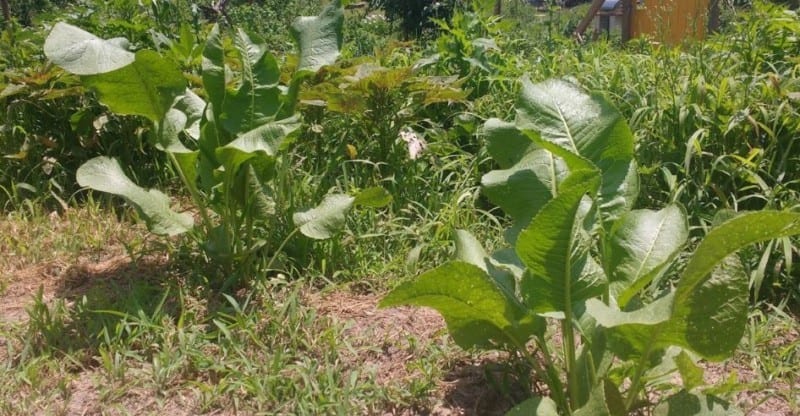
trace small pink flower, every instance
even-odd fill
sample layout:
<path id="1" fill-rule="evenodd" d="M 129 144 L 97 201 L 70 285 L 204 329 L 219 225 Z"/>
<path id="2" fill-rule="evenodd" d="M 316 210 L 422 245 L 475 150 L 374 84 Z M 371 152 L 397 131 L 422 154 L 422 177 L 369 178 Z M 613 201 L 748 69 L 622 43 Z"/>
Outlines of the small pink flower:
<path id="1" fill-rule="evenodd" d="M 407 145 L 410 159 L 413 160 L 417 159 L 419 156 L 427 146 L 425 140 L 412 130 L 402 131 L 399 133 L 400 139 L 404 141 Z"/>

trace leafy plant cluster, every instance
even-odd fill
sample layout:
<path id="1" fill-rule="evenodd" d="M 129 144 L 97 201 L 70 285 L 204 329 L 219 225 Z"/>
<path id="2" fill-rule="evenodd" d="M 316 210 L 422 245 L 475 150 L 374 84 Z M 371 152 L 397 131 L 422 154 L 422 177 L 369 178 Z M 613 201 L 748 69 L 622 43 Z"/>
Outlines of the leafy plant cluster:
<path id="1" fill-rule="evenodd" d="M 154 233 L 170 236 L 187 233 L 193 237 L 225 278 L 224 287 L 257 273 L 272 268 L 286 241 L 298 231 L 311 238 L 324 239 L 332 237 L 344 222 L 344 214 L 355 205 L 381 206 L 390 200 L 378 187 L 354 195 L 326 194 L 319 207 L 295 212 L 292 219 L 296 227 L 276 246 L 270 245 L 276 231 L 280 234 L 284 212 L 298 209 L 292 194 L 280 192 L 280 180 L 290 173 L 280 157 L 300 124 L 294 113 L 299 90 L 304 80 L 337 58 L 341 41 L 342 10 L 334 4 L 323 10 L 319 17 L 299 18 L 292 27 L 300 49 L 297 69 L 287 86 L 281 89 L 279 65 L 264 44 L 239 29 L 232 39 L 224 37 L 218 25 L 211 29 L 202 52 L 202 97 L 186 87 L 186 79 L 174 63 L 151 50 L 131 52 L 120 46 L 122 40 L 105 40 L 68 24 L 58 23 L 45 41 L 45 53 L 55 63 L 81 79 L 82 84 L 93 89 L 101 102 L 116 113 L 146 117 L 154 125 L 151 139 L 155 147 L 166 154 L 194 205 L 200 225 L 196 226 L 192 213 L 173 211 L 169 197 L 161 192 L 140 187 L 128 178 L 117 160 L 104 156 L 91 159 L 77 170 L 77 181 L 82 186 L 124 197 L 134 206 Z M 226 44 L 232 40 L 237 61 L 226 60 Z"/>
<path id="2" fill-rule="evenodd" d="M 440 1 L 428 0 L 411 0 L 407 1 L 399 0 L 370 0 L 371 7 L 381 7 L 385 12 L 386 18 L 391 21 L 398 21 L 405 39 L 422 36 L 425 32 L 434 29 L 436 26 L 433 19 L 445 20 L 449 19 L 452 15 L 455 9 L 463 5 L 462 0 L 444 0 Z"/>
<path id="3" fill-rule="evenodd" d="M 454 340 L 463 348 L 509 349 L 528 363 L 537 380 L 547 385 L 549 396 L 531 398 L 510 411 L 510 415 L 626 415 L 655 405 L 654 414 L 742 414 L 714 395 L 714 389 L 703 386 L 702 369 L 695 364 L 698 358 L 717 361 L 730 357 L 744 334 L 748 305 L 747 279 L 734 252 L 751 243 L 800 234 L 800 214 L 778 211 L 751 212 L 720 221 L 696 247 L 672 288 L 662 289 L 658 282 L 674 265 L 689 236 L 687 213 L 680 204 L 671 204 L 659 210 L 633 209 L 640 188 L 632 132 L 617 110 L 599 94 L 588 95 L 569 82 L 550 80 L 536 85 L 523 78 L 514 122 L 490 119 L 482 127 L 491 156 L 501 169 L 483 175 L 482 192 L 514 219 L 504 236 L 508 245 L 488 255 L 475 237 L 464 231 L 457 233 L 457 260 L 446 263 L 393 290 L 382 300 L 381 306 L 411 305 L 432 307 L 441 313 Z M 678 372 L 684 384 L 671 392 L 662 386 L 667 375 Z M 558 328 L 561 341 L 557 352 L 545 337 L 552 328 Z M 649 402 L 649 390 L 660 389 L 663 395 L 657 403 Z"/>
<path id="4" fill-rule="evenodd" d="M 193 19 L 188 2 L 162 1 L 141 2 L 116 1 L 108 2 L 78 1 L 63 5 L 63 9 L 44 8 L 36 14 L 37 25 L 29 27 L 12 25 L 0 34 L 0 68 L 4 69 L 0 83 L 0 97 L 4 110 L 0 115 L 0 151 L 4 157 L 0 163 L 0 204 L 4 209 L 13 208 L 28 200 L 48 200 L 48 206 L 65 206 L 76 190 L 74 178 L 76 169 L 88 158 L 102 154 L 120 157 L 127 166 L 135 167 L 131 173 L 142 183 L 149 186 L 169 181 L 168 161 L 150 151 L 146 138 L 148 128 L 140 119 L 114 114 L 98 103 L 94 96 L 84 89 L 77 78 L 47 63 L 41 49 L 52 20 L 63 19 L 78 24 L 101 36 L 124 37 L 135 47 L 157 47 L 168 53 L 169 57 L 187 70 L 199 67 L 199 52 L 201 48 L 196 46 L 200 29 L 199 22 Z"/>

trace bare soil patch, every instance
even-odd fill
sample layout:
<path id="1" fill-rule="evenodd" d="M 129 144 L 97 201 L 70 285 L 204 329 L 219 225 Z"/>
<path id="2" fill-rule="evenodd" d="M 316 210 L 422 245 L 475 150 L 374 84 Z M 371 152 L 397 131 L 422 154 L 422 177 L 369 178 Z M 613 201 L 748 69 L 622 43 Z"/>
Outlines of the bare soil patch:
<path id="1" fill-rule="evenodd" d="M 373 294 L 357 294 L 344 291 L 323 294 L 311 293 L 306 296 L 309 304 L 321 314 L 346 325 L 345 334 L 355 348 L 347 358 L 356 368 L 374 368 L 378 383 L 385 385 L 406 386 L 416 377 L 420 376 L 419 371 L 411 364 L 421 357 L 432 343 L 452 343 L 446 333 L 444 319 L 435 311 L 428 308 L 401 307 L 386 309 L 376 308 L 381 296 Z M 449 416 L 459 415 L 486 416 L 502 415 L 514 405 L 513 401 L 496 388 L 497 380 L 502 379 L 499 363 L 504 360 L 500 353 L 490 353 L 475 357 L 462 353 L 456 353 L 444 364 L 445 372 L 437 383 L 435 392 L 428 406 L 420 407 L 389 409 L 386 414 L 397 415 L 426 415 Z"/>
<path id="2" fill-rule="evenodd" d="M 433 309 L 403 307 L 388 309 L 376 309 L 381 296 L 370 294 L 366 295 L 339 291 L 327 294 L 312 293 L 306 296 L 309 304 L 322 314 L 347 325 L 345 333 L 357 348 L 350 358 L 355 366 L 375 368 L 380 383 L 402 386 L 416 375 L 408 364 L 426 352 L 423 346 L 435 342 L 449 342 L 441 338 L 447 336 L 444 321 Z M 425 408 L 395 409 L 386 414 L 414 415 L 418 414 L 447 416 L 454 415 L 502 415 L 514 405 L 508 394 L 498 393 L 497 380 L 502 378 L 500 365 L 506 358 L 500 352 L 471 359 L 467 354 L 457 354 L 454 360 L 448 363 L 444 376 L 438 382 L 432 407 Z M 795 381 L 794 391 L 784 380 L 768 383 L 767 389 L 752 389 L 736 393 L 735 402 L 751 416 L 797 416 L 786 399 L 775 393 L 789 391 L 800 392 L 800 380 Z M 754 383 L 758 378 L 756 371 L 744 363 L 742 357 L 723 363 L 705 363 L 705 377 L 709 385 L 722 385 L 733 371 L 741 384 Z M 793 332 L 775 337 L 775 348 L 788 345 L 799 337 Z M 415 339 L 416 347 L 409 344 L 409 339 Z"/>

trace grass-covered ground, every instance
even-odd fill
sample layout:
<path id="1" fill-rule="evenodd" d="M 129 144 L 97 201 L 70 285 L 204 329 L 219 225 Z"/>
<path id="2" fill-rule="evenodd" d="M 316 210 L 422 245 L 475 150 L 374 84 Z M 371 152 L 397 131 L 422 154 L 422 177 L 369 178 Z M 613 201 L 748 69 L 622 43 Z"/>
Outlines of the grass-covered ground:
<path id="1" fill-rule="evenodd" d="M 12 213 L 2 221 L 2 270 L 0 298 L 0 415 L 36 414 L 71 415 L 90 414 L 394 414 L 481 415 L 502 414 L 526 394 L 517 377 L 520 365 L 501 353 L 467 353 L 458 349 L 445 333 L 443 321 L 435 312 L 417 308 L 375 309 L 381 294 L 356 283 L 340 284 L 272 276 L 226 296 L 210 292 L 174 248 L 149 238 L 143 229 L 95 207 L 81 207 L 59 213 Z M 797 414 L 800 397 L 800 323 L 790 312 L 763 303 L 751 313 L 747 333 L 736 356 L 724 364 L 706 364 L 706 380 L 752 415 Z"/>
<path id="2" fill-rule="evenodd" d="M 429 24 L 414 41 L 379 9 L 355 8 L 346 10 L 340 58 L 304 83 L 297 112 L 303 122 L 276 162 L 278 173 L 270 184 L 278 210 L 257 236 L 266 244 L 257 254 L 269 264 L 220 291 L 220 283 L 239 270 L 220 268 L 196 234 L 165 238 L 151 234 L 131 204 L 80 189 L 75 180 L 75 169 L 93 156 L 114 156 L 138 185 L 165 190 L 174 206 L 200 217 L 169 159 L 151 144 L 152 124 L 143 118 L 115 114 L 81 84 L 81 79 L 48 62 L 41 48 L 55 21 L 67 21 L 105 38 L 125 36 L 136 49 L 152 49 L 181 69 L 187 85 L 202 94 L 202 49 L 212 21 L 226 18 L 182 1 L 54 1 L 10 2 L 20 25 L 3 24 L 0 55 L 0 214 L 0 415 L 176 414 L 501 415 L 532 394 L 549 395 L 543 380 L 531 379 L 531 365 L 509 351 L 463 351 L 451 338 L 439 313 L 423 308 L 376 308 L 386 292 L 453 257 L 455 230 L 469 229 L 487 249 L 503 246 L 503 232 L 512 220 L 481 193 L 481 176 L 498 167 L 489 155 L 481 126 L 489 118 L 513 119 L 521 75 L 535 82 L 553 78 L 569 79 L 606 98 L 617 107 L 634 134 L 641 187 L 637 207 L 658 209 L 675 202 L 687 211 L 693 247 L 720 212 L 772 209 L 797 210 L 800 193 L 800 159 L 796 142 L 800 135 L 800 18 L 786 7 L 760 2 L 723 10 L 723 31 L 703 41 L 673 47 L 637 40 L 622 46 L 614 39 L 577 43 L 570 35 L 585 9 L 534 8 L 517 1 L 507 2 L 502 19 L 464 10 L 434 32 Z M 785 238 L 752 246 L 739 254 L 752 295 L 746 330 L 735 356 L 723 363 L 700 362 L 710 392 L 732 401 L 750 415 L 800 415 L 800 295 L 796 239 Z M 296 15 L 318 13 L 318 1 L 233 2 L 227 18 L 236 26 L 260 35 L 281 66 L 281 83 L 289 78 L 297 59 L 287 26 Z M 292 231 L 292 212 L 314 205 L 329 192 L 351 192 L 381 186 L 394 196 L 389 206 L 348 215 L 344 229 L 329 241 L 313 241 Z M 411 158 L 401 132 L 418 134 L 428 144 L 419 158 Z M 670 387 L 647 391 L 653 402 L 686 382 L 673 372 Z M 553 327 L 545 337 L 551 352 L 564 343 Z M 226 64 L 237 70 L 241 64 L 229 49 Z M 675 284 L 666 278 L 658 290 Z"/>

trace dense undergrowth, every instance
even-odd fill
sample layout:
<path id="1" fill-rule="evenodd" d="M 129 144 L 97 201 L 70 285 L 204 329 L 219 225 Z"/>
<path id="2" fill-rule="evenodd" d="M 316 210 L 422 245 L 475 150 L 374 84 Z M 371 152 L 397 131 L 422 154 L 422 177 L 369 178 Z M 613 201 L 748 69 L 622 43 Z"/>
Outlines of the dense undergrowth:
<path id="1" fill-rule="evenodd" d="M 289 28 L 297 15 L 315 15 L 324 9 L 317 1 L 233 1 L 222 11 L 183 0 L 9 2 L 16 20 L 3 22 L 0 43 L 0 209 L 10 220 L 40 221 L 51 211 L 63 216 L 77 207 L 101 205 L 124 219 L 149 220 L 147 215 L 116 199 L 82 189 L 75 178 L 80 165 L 97 156 L 113 157 L 136 185 L 170 191 L 172 208 L 199 216 L 206 203 L 213 208 L 211 223 L 231 221 L 230 236 L 250 239 L 225 268 L 212 253 L 218 227 L 208 225 L 200 235 L 162 240 L 138 236 L 125 247 L 135 258 L 150 250 L 170 253 L 175 269 L 165 273 L 178 283 L 144 283 L 135 299 L 146 299 L 153 286 L 161 305 L 59 304 L 51 310 L 40 300 L 31 311 L 32 326 L 23 337 L 9 326 L 0 329 L 15 341 L 6 344 L 17 356 L 4 367 L 8 372 L 49 365 L 43 357 L 68 357 L 75 362 L 52 372 L 101 367 L 123 386 L 128 365 L 159 366 L 147 388 L 159 389 L 195 377 L 203 398 L 202 412 L 260 398 L 244 407 L 250 411 L 301 413 L 375 412 L 391 403 L 419 406 L 434 373 L 428 368 L 413 394 L 363 383 L 368 377 L 357 374 L 343 381 L 334 369 L 317 368 L 295 349 L 319 355 L 324 362 L 338 362 L 341 358 L 327 350 L 348 349 L 337 327 L 321 326 L 321 338 L 287 333 L 280 320 L 295 326 L 316 325 L 313 312 L 300 305 L 296 285 L 328 286 L 349 283 L 367 293 L 383 293 L 407 276 L 443 263 L 455 252 L 451 241 L 457 230 L 468 229 L 485 248 L 500 247 L 515 214 L 480 190 L 481 178 L 502 165 L 492 153 L 484 123 L 490 119 L 513 120 L 523 75 L 535 83 L 555 78 L 567 80 L 607 99 L 630 125 L 640 181 L 635 208 L 683 207 L 687 215 L 689 246 L 694 247 L 720 217 L 746 211 L 799 209 L 800 60 L 800 16 L 784 6 L 758 1 L 724 9 L 722 30 L 702 41 L 671 46 L 640 39 L 625 44 L 602 38 L 579 43 L 570 35 L 585 9 L 534 8 L 520 1 L 507 2 L 502 18 L 490 15 L 492 2 L 460 2 L 444 13 L 422 12 L 447 19 L 425 21 L 425 26 L 411 27 L 389 3 L 371 1 L 345 8 L 337 60 L 296 80 L 305 67 Z M 192 189 L 180 164 L 159 149 L 160 119 L 125 114 L 103 100 L 103 89 L 47 60 L 42 47 L 56 22 L 66 22 L 104 39 L 124 38 L 129 51 L 152 50 L 180 74 L 187 90 L 210 103 L 208 39 L 220 27 L 224 67 L 246 79 L 248 51 L 268 52 L 276 59 L 274 91 L 296 99 L 297 125 L 260 169 L 269 170 L 270 219 L 252 225 L 246 204 L 226 199 L 218 183 L 231 184 L 230 196 L 245 182 L 208 181 L 199 170 L 199 189 Z M 800 303 L 800 270 L 796 267 L 797 241 L 788 235 L 744 248 L 738 255 L 749 285 L 751 305 L 773 304 L 791 311 Z M 392 195 L 386 206 L 338 218 L 344 227 L 326 242 L 295 235 L 292 215 L 335 194 L 352 194 L 380 188 Z M 288 378 L 354 387 L 343 397 L 314 396 L 309 409 L 273 407 L 268 397 L 302 401 L 307 391 L 288 391 L 272 376 L 288 365 Z M 292 350 L 297 356 L 268 356 L 273 368 L 251 368 L 259 348 Z M 254 300 L 214 293 L 219 281 L 228 281 L 232 270 L 243 270 L 229 292 L 250 293 Z M 243 357 L 237 364 L 203 362 L 207 349 Z M 687 259 L 678 255 L 659 287 L 669 287 Z M 159 358 L 156 347 L 172 343 L 181 346 L 181 355 Z M 83 331 L 80 342 L 59 345 L 60 331 Z M 256 318 L 259 309 L 282 318 L 267 322 L 237 322 Z M 183 320 L 212 327 L 204 332 L 180 328 Z M 241 253 L 262 259 L 239 269 Z M 185 284 L 203 286 L 209 293 L 188 293 Z M 245 83 L 229 76 L 225 81 L 231 91 Z M 1 246 L 19 250 L 23 243 L 9 238 Z M 142 333 L 164 339 L 139 339 L 135 328 L 150 328 Z M 242 43 L 235 30 L 249 32 L 252 43 Z M 274 334 L 274 344 L 262 345 L 257 339 Z M 53 387 L 28 380 L 27 389 Z M 194 151 L 189 133 L 179 139 Z M 222 175 L 225 169 L 206 169 L 209 176 Z M 0 385 L 5 394 L 22 384 Z M 138 354 L 128 363 L 124 354 Z M 319 384 L 314 391 L 333 389 Z"/>

